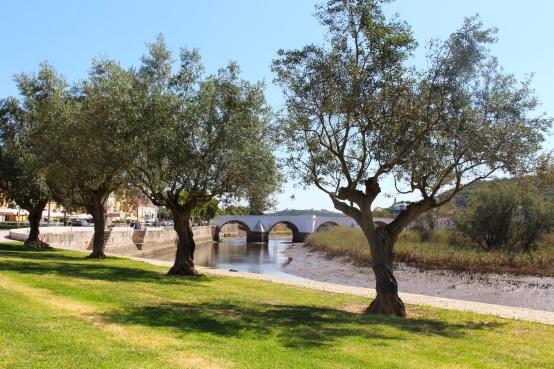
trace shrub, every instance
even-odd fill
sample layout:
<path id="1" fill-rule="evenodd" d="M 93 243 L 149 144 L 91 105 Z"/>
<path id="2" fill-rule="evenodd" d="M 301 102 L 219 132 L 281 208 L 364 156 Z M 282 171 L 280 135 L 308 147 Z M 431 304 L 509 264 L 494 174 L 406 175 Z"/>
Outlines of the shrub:
<path id="1" fill-rule="evenodd" d="M 433 239 L 435 235 L 435 225 L 436 217 L 433 211 L 429 211 L 418 216 L 414 221 L 412 226 L 412 230 L 416 231 L 419 236 L 419 241 L 424 242 L 429 241 Z"/>
<path id="2" fill-rule="evenodd" d="M 476 244 L 488 251 L 499 249 L 518 251 L 528 251 L 535 246 L 541 237 L 552 229 L 553 224 L 554 208 L 551 202 L 538 194 L 534 189 L 528 188 L 523 192 L 513 184 L 496 181 L 479 188 L 472 193 L 469 199 L 469 206 L 459 217 L 457 221 L 457 229 L 464 234 Z"/>

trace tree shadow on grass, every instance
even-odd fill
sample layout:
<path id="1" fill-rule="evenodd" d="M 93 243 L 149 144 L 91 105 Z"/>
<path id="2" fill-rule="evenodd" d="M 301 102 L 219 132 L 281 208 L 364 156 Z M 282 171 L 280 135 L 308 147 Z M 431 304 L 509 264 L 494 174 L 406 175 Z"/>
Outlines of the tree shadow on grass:
<path id="1" fill-rule="evenodd" d="M 9 271 L 39 275 L 52 274 L 69 277 L 97 280 L 135 282 L 146 282 L 158 284 L 185 285 L 195 285 L 200 286 L 212 278 L 204 276 L 190 277 L 170 277 L 161 272 L 117 264 L 127 260 L 116 258 L 110 258 L 100 261 L 96 259 L 88 259 L 80 255 L 69 255 L 62 250 L 52 249 L 26 249 L 20 245 L 0 244 L 0 271 Z M 10 260 L 12 258 L 18 260 Z"/>
<path id="2" fill-rule="evenodd" d="M 353 337 L 373 340 L 372 344 L 386 345 L 392 340 L 406 340 L 406 333 L 453 338 L 460 338 L 470 331 L 484 329 L 495 329 L 504 324 L 497 322 L 486 322 L 450 323 L 427 319 L 405 319 L 372 315 L 362 315 L 331 308 L 301 305 L 275 305 L 265 304 L 247 305 L 229 302 L 214 302 L 193 304 L 173 303 L 132 308 L 121 311 L 115 311 L 104 314 L 103 318 L 111 322 L 122 324 L 136 324 L 154 327 L 169 327 L 182 334 L 209 333 L 217 336 L 239 338 L 244 336 L 259 339 L 276 339 L 283 347 L 298 348 L 307 348 L 328 345 L 341 338 Z"/>
<path id="3" fill-rule="evenodd" d="M 52 248 L 36 248 L 38 249 L 30 248 L 25 248 L 22 243 L 17 243 L 0 243 L 0 257 L 11 257 L 35 259 L 38 260 L 55 258 L 59 260 L 81 260 L 84 258 L 79 255 L 67 255 L 64 250 Z"/>

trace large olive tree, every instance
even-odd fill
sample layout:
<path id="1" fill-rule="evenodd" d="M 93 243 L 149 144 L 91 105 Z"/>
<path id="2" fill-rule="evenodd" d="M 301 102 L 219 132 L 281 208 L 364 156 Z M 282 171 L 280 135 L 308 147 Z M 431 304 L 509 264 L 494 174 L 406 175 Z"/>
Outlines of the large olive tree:
<path id="1" fill-rule="evenodd" d="M 285 91 L 288 119 L 282 123 L 290 154 L 289 163 L 293 173 L 304 183 L 314 185 L 329 196 L 335 208 L 356 220 L 366 236 L 370 248 L 377 295 L 367 312 L 405 316 L 405 307 L 398 295 L 398 286 L 392 271 L 393 247 L 401 231 L 420 214 L 445 204 L 458 192 L 475 181 L 490 176 L 496 172 L 509 173 L 529 166 L 550 124 L 544 116 L 531 117 L 537 102 L 527 82 L 519 84 L 513 76 L 502 73 L 495 58 L 490 56 L 487 45 L 494 41 L 494 30 L 484 29 L 476 18 L 470 18 L 444 42 L 432 42 L 429 47 L 425 67 L 419 68 L 410 67 L 410 56 L 417 46 L 408 25 L 397 19 L 385 18 L 380 0 L 331 0 L 319 7 L 318 17 L 328 30 L 327 45 L 309 45 L 299 50 L 280 51 L 273 65 L 276 81 Z M 372 204 L 380 192 L 382 179 L 393 177 L 398 193 L 418 193 L 421 197 L 402 211 L 389 225 L 377 226 L 373 223 Z M 439 194 L 446 188 L 452 189 L 449 196 L 438 198 Z"/>
<path id="2" fill-rule="evenodd" d="M 62 202 L 66 207 L 84 209 L 93 216 L 94 230 L 91 258 L 104 258 L 106 218 L 106 203 L 109 195 L 125 182 L 125 174 L 134 156 L 134 144 L 136 140 L 134 105 L 132 105 L 135 80 L 131 71 L 124 69 L 114 61 L 101 59 L 93 61 L 88 77 L 67 90 L 66 103 L 68 112 L 64 118 L 52 124 L 45 125 L 43 133 L 48 139 L 43 146 L 49 180 L 52 184 L 58 201 Z"/>
<path id="3" fill-rule="evenodd" d="M 176 275 L 197 275 L 193 262 L 195 246 L 190 220 L 195 209 L 215 197 L 234 197 L 245 198 L 256 183 L 263 185 L 274 182 L 277 170 L 271 148 L 268 142 L 271 113 L 265 101 L 262 83 L 251 84 L 240 79 L 237 64 L 231 63 L 213 75 L 204 76 L 199 54 L 195 51 L 181 50 L 178 69 L 173 72 L 171 54 L 161 36 L 149 46 L 149 53 L 142 58 L 142 65 L 137 72 L 137 80 L 142 87 L 136 105 L 141 107 L 140 126 L 143 133 L 141 143 L 131 175 L 134 184 L 143 190 L 154 204 L 171 210 L 178 239 L 175 263 L 168 273 Z"/>

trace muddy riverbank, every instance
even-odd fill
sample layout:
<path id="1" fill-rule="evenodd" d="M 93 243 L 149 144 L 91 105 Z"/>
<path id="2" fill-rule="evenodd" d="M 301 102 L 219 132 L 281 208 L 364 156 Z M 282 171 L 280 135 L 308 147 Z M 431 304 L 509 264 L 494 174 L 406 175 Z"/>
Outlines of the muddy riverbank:
<path id="1" fill-rule="evenodd" d="M 549 311 L 554 311 L 554 277 L 540 277 L 458 272 L 454 272 L 446 270 L 423 270 L 403 264 L 398 264 L 395 269 L 395 275 L 398 281 L 400 291 L 405 292 L 450 298 Z M 364 287 L 375 288 L 375 282 L 370 268 L 357 266 L 343 258 L 328 259 L 322 252 L 311 250 L 302 244 L 291 244 L 283 253 L 289 258 L 288 263 L 281 268 L 284 272 L 319 281 Z"/>

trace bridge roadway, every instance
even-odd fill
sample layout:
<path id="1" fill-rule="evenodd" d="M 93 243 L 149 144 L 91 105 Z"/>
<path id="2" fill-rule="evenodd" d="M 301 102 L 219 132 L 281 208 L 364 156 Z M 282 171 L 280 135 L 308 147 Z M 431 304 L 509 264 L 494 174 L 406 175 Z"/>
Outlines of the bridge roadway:
<path id="1" fill-rule="evenodd" d="M 247 242 L 267 242 L 269 233 L 276 224 L 285 224 L 293 232 L 293 242 L 304 242 L 307 236 L 311 233 L 316 232 L 330 226 L 340 225 L 354 228 L 358 227 L 356 223 L 352 218 L 345 216 L 319 216 L 308 214 L 306 215 L 285 216 L 271 215 L 246 215 L 242 216 L 234 215 L 218 216 L 210 221 L 214 241 L 220 241 L 220 231 L 223 226 L 227 224 L 237 224 L 247 233 Z M 388 218 L 375 218 L 374 222 L 379 225 L 391 223 L 392 219 Z"/>

